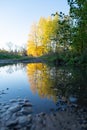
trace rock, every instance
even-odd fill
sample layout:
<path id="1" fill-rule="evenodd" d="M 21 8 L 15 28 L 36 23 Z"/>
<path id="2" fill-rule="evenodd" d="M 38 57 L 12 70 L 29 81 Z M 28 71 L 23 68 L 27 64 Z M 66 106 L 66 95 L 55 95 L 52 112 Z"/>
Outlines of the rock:
<path id="1" fill-rule="evenodd" d="M 10 120 L 6 122 L 6 126 L 8 127 L 12 127 L 18 124 L 18 121 L 16 120 Z"/>
<path id="2" fill-rule="evenodd" d="M 31 122 L 32 118 L 32 115 L 30 114 L 27 116 L 28 122 Z"/>
<path id="3" fill-rule="evenodd" d="M 71 97 L 73 96 L 69 97 L 69 101 L 72 103 L 73 103 L 77 102 L 77 98 L 75 97 Z"/>
<path id="4" fill-rule="evenodd" d="M 18 104 L 22 106 L 24 105 L 24 102 L 19 102 Z"/>
<path id="5" fill-rule="evenodd" d="M 9 121 L 7 120 L 11 119 L 13 113 L 11 113 L 11 112 L 7 110 L 8 111 L 4 110 L 6 111 L 2 114 L 2 118 L 6 121 Z"/>
<path id="6" fill-rule="evenodd" d="M 37 115 L 39 116 L 45 116 L 47 114 L 43 112 L 42 112 Z"/>
<path id="7" fill-rule="evenodd" d="M 0 130 L 9 130 L 5 127 L 1 127 Z"/>
<path id="8" fill-rule="evenodd" d="M 28 99 L 24 99 L 24 102 L 29 102 L 29 100 Z"/>
<path id="9" fill-rule="evenodd" d="M 12 107 L 11 106 L 8 110 L 12 112 L 16 112 L 20 110 L 22 108 L 18 105 Z"/>
<path id="10" fill-rule="evenodd" d="M 75 103 L 72 103 L 71 107 L 77 108 L 79 106 Z"/>
<path id="11" fill-rule="evenodd" d="M 28 120 L 26 116 L 22 116 L 18 117 L 18 123 L 22 126 L 26 126 L 28 124 Z"/>
<path id="12" fill-rule="evenodd" d="M 82 129 L 87 130 L 87 124 L 82 124 L 81 128 L 82 126 Z"/>
<path id="13" fill-rule="evenodd" d="M 30 103 L 26 102 L 21 106 L 24 107 L 28 107 L 26 106 L 31 107 L 32 107 L 32 104 Z"/>
<path id="14" fill-rule="evenodd" d="M 50 111 L 54 111 L 54 108 L 51 108 Z"/>
<path id="15" fill-rule="evenodd" d="M 4 113 L 6 110 L 4 108 L 0 110 L 0 113 Z"/>
<path id="16" fill-rule="evenodd" d="M 24 102 L 24 100 L 19 98 L 18 101 L 20 102 Z"/>
<path id="17" fill-rule="evenodd" d="M 2 106 L 5 106 L 6 104 L 7 103 L 2 103 Z"/>
<path id="18" fill-rule="evenodd" d="M 0 103 L 0 107 L 2 105 L 1 101 Z"/>
<path id="19" fill-rule="evenodd" d="M 17 116 L 22 116 L 23 114 L 23 113 L 19 111 L 14 114 Z"/>
<path id="20" fill-rule="evenodd" d="M 11 99 L 10 102 L 11 103 L 17 102 L 17 100 L 15 99 Z"/>
<path id="21" fill-rule="evenodd" d="M 9 105 L 7 105 L 3 107 L 6 109 L 10 108 L 9 107 Z"/>
<path id="22" fill-rule="evenodd" d="M 35 130 L 36 125 L 34 123 L 31 127 L 31 130 Z"/>
<path id="23" fill-rule="evenodd" d="M 0 94 L 6 94 L 4 91 Z"/>
<path id="24" fill-rule="evenodd" d="M 32 108 L 30 107 L 23 107 L 21 111 L 22 113 L 26 115 L 27 114 L 33 113 L 32 112 Z"/>

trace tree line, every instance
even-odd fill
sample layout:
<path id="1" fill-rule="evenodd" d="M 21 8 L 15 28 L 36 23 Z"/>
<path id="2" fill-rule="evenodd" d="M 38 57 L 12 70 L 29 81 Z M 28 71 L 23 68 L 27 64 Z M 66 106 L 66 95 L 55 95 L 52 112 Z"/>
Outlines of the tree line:
<path id="1" fill-rule="evenodd" d="M 87 0 L 67 0 L 68 3 L 70 7 L 69 15 L 65 15 L 65 14 L 61 12 L 59 13 L 57 12 L 53 14 L 47 18 L 43 17 L 42 16 L 38 22 L 39 23 L 34 23 L 31 28 L 31 30 L 29 34 L 29 38 L 27 46 L 27 54 L 30 55 L 36 56 L 40 56 L 48 54 L 57 53 L 59 57 L 62 57 L 62 59 L 72 63 L 76 63 L 76 62 L 80 64 L 85 62 L 87 63 L 87 24 Z"/>

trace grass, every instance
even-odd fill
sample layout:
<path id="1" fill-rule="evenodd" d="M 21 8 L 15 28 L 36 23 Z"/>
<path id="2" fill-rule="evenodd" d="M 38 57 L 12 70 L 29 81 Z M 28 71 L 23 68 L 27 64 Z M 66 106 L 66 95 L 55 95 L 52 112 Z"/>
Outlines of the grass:
<path id="1" fill-rule="evenodd" d="M 61 65 L 72 65 L 77 66 L 82 65 L 83 66 L 87 66 L 87 54 L 85 53 L 82 55 L 81 56 L 77 55 L 74 54 L 68 51 L 67 52 L 57 53 L 52 53 L 46 54 L 40 57 L 37 57 L 42 59 L 49 65 L 54 65 L 52 64 Z M 16 60 L 27 60 L 35 58 L 36 57 L 31 56 L 27 56 L 21 55 L 18 53 L 14 54 L 16 53 L 5 51 L 1 51 L 0 49 L 0 60 L 9 60 L 7 59 Z"/>
<path id="2" fill-rule="evenodd" d="M 41 58 L 47 62 L 47 64 L 51 64 L 62 65 L 77 66 L 85 66 L 83 67 L 87 66 L 87 54 L 86 53 L 82 55 L 76 55 L 73 53 L 69 51 L 65 52 L 59 53 L 52 53 L 42 56 Z"/>
<path id="3" fill-rule="evenodd" d="M 9 52 L 0 52 L 0 60 L 6 60 L 10 59 L 15 60 L 26 60 L 32 57 L 28 56 L 22 56 L 22 55 Z"/>

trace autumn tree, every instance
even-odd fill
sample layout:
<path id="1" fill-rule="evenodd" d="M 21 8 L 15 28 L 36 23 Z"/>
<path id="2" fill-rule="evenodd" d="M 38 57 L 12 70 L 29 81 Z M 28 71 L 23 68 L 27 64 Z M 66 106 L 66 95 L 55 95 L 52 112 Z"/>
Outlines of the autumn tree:
<path id="1" fill-rule="evenodd" d="M 37 31 L 38 33 L 37 28 L 38 30 L 37 25 L 38 24 L 34 23 L 31 28 L 31 33 L 30 31 L 29 38 L 27 48 L 27 54 L 30 55 L 37 56 L 37 48 L 38 40 L 38 36 Z"/>
<path id="2" fill-rule="evenodd" d="M 29 35 L 29 38 L 27 47 L 27 51 L 28 55 L 30 54 L 34 56 L 40 56 L 40 55 L 48 53 L 49 51 L 53 51 L 53 44 L 54 44 L 51 39 L 52 36 L 53 38 L 54 34 L 56 37 L 56 31 L 55 31 L 57 27 L 58 22 L 58 18 L 51 19 L 53 18 L 51 17 L 45 18 L 41 17 L 38 23 L 33 25 L 31 31 Z"/>

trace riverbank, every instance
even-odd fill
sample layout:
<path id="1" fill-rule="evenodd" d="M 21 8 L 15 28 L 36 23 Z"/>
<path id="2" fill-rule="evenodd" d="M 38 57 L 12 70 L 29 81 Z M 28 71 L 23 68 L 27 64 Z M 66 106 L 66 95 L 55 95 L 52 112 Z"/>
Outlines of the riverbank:
<path id="1" fill-rule="evenodd" d="M 9 58 L 4 59 L 6 58 L 1 59 L 0 57 L 0 65 L 6 64 L 10 64 L 23 63 L 34 63 L 37 62 L 35 63 L 42 62 L 43 62 L 49 65 L 62 66 L 68 66 L 83 67 L 87 67 L 87 60 L 85 60 L 81 62 L 78 60 L 76 60 L 81 58 L 82 57 L 78 58 L 74 57 L 73 59 L 69 57 L 68 58 L 63 55 L 59 55 L 59 54 L 54 53 L 52 54 L 45 55 L 38 57 L 34 57 L 30 56 L 32 57 L 26 56 L 22 56 L 18 57 L 14 58 L 16 57 L 12 58 L 13 57 Z"/>
<path id="2" fill-rule="evenodd" d="M 0 63 L 1 65 L 4 64 L 9 64 L 22 63 L 35 63 L 36 61 L 36 63 L 44 61 L 42 59 L 38 58 L 30 58 L 26 57 L 28 58 L 16 59 L 0 59 Z"/>
<path id="3" fill-rule="evenodd" d="M 83 67 L 87 67 L 87 56 L 80 56 L 76 55 L 68 54 L 68 52 L 66 53 L 54 53 L 41 56 L 42 59 L 46 62 L 47 62 L 48 66 L 50 63 L 51 65 L 60 66 L 76 66 L 74 67 L 78 66 Z"/>

